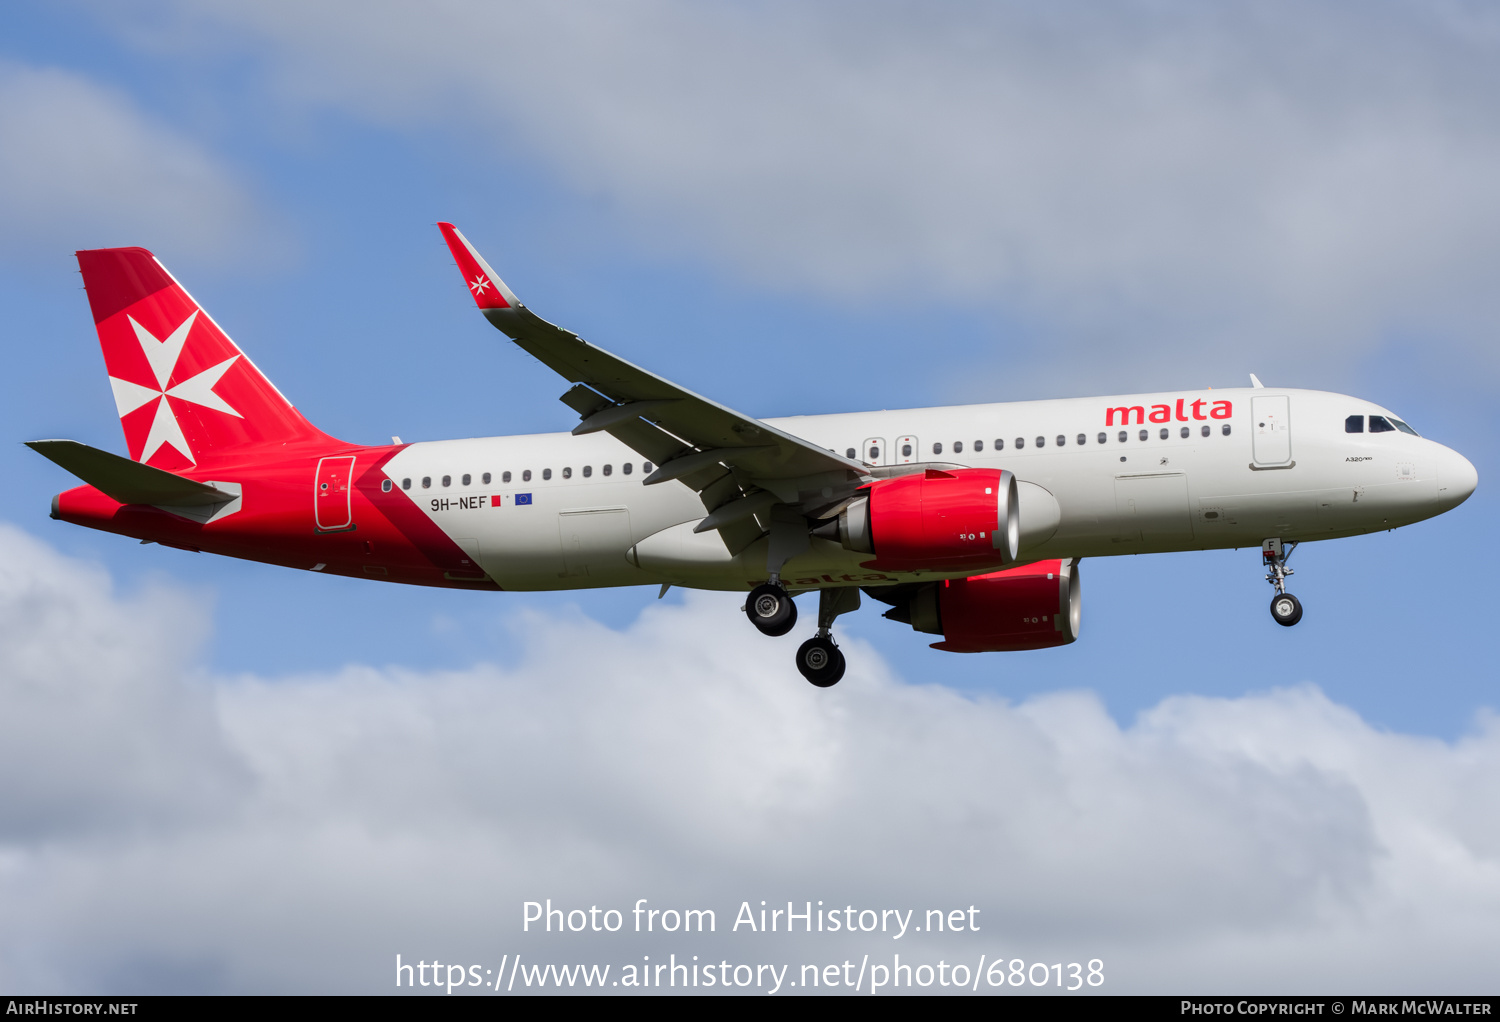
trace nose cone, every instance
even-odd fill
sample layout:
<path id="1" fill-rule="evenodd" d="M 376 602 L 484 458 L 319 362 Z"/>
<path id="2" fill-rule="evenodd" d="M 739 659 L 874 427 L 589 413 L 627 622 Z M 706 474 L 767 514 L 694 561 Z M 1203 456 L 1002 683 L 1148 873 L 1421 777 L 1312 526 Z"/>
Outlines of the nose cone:
<path id="1" fill-rule="evenodd" d="M 1438 500 L 1445 510 L 1458 506 L 1476 490 L 1478 478 L 1476 468 L 1464 457 L 1455 451 L 1444 447 L 1439 464 L 1438 482 L 1439 486 Z"/>

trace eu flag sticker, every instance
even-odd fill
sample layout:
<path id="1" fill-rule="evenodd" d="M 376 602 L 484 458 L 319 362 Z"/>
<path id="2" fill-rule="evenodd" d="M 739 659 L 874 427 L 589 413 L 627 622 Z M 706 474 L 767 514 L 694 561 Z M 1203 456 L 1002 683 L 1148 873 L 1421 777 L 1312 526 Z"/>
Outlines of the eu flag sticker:
<path id="1" fill-rule="evenodd" d="M 519 493 L 515 495 L 514 502 L 515 505 L 530 505 L 532 502 L 532 493 Z"/>

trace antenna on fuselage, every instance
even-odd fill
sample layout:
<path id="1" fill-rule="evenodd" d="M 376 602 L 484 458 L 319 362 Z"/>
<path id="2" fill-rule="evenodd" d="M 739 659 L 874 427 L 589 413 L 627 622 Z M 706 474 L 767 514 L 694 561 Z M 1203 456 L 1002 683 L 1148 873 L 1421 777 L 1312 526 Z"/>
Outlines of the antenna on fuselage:
<path id="1" fill-rule="evenodd" d="M 1253 389 L 1264 389 L 1264 386 L 1255 374 L 1251 372 L 1250 378 Z"/>

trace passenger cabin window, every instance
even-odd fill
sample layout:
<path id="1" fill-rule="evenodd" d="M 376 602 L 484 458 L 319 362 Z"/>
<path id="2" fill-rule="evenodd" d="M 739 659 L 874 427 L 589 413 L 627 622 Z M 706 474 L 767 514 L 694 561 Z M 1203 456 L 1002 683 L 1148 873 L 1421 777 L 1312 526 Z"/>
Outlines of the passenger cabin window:
<path id="1" fill-rule="evenodd" d="M 1036 447 L 1040 448 L 1044 447 L 1046 442 L 1046 438 L 1042 436 L 1039 436 L 1035 438 Z"/>
<path id="2" fill-rule="evenodd" d="M 472 476 L 466 472 L 461 479 L 461 484 L 466 487 L 470 486 L 472 481 Z"/>
<path id="3" fill-rule="evenodd" d="M 1066 445 L 1066 439 L 1065 435 L 1058 435 L 1056 438 L 1056 444 L 1060 447 Z"/>
<path id="4" fill-rule="evenodd" d="M 393 488 L 393 483 L 389 478 L 382 481 L 381 487 L 382 492 L 391 492 Z"/>
<path id="5" fill-rule="evenodd" d="M 869 461 L 873 463 L 879 461 L 879 450 L 878 446 L 871 446 L 869 449 Z"/>
<path id="6" fill-rule="evenodd" d="M 431 487 L 431 477 L 423 477 L 421 481 L 422 488 L 426 489 Z"/>
<path id="7" fill-rule="evenodd" d="M 1211 435 L 1211 427 L 1206 424 L 1201 427 L 1201 437 L 1207 437 Z"/>
<path id="8" fill-rule="evenodd" d="M 563 467 L 561 474 L 563 479 L 570 479 L 572 476 L 572 471 L 571 467 Z M 544 474 L 544 478 L 548 478 L 548 474 Z M 547 473 L 551 473 L 549 469 Z"/>
<path id="9" fill-rule="evenodd" d="M 1140 430 L 1138 435 L 1140 441 L 1147 441 L 1149 437 L 1149 431 L 1144 429 Z"/>
<path id="10" fill-rule="evenodd" d="M 627 462 L 622 465 L 622 473 L 627 476 L 632 474 L 633 468 L 633 464 Z"/>
<path id="11" fill-rule="evenodd" d="M 903 444 L 902 446 L 901 453 L 902 457 L 911 457 L 913 452 L 912 445 L 910 444 Z"/>
<path id="12" fill-rule="evenodd" d="M 1191 432 L 1189 427 L 1183 426 L 1180 430 L 1180 437 L 1185 439 L 1189 437 Z"/>
<path id="13" fill-rule="evenodd" d="M 1025 448 L 1025 439 L 1018 437 L 1015 441 L 1015 446 L 1017 450 Z"/>
<path id="14" fill-rule="evenodd" d="M 484 472 L 481 478 L 482 483 L 486 485 L 490 484 L 492 480 L 492 475 L 488 472 Z"/>
<path id="15" fill-rule="evenodd" d="M 445 474 L 442 478 L 441 483 L 442 487 L 446 488 L 451 486 L 451 476 Z"/>
<path id="16" fill-rule="evenodd" d="M 1229 423 L 1225 423 L 1221 428 L 1221 431 L 1224 436 L 1228 436 L 1231 435 L 1231 426 Z"/>
<path id="17" fill-rule="evenodd" d="M 1087 439 L 1086 434 L 1079 433 L 1076 438 L 1076 443 L 1081 446 L 1085 445 Z"/>
<path id="18" fill-rule="evenodd" d="M 606 464 L 602 466 L 602 474 L 607 477 L 612 475 L 612 464 Z"/>
<path id="19" fill-rule="evenodd" d="M 963 453 L 964 445 L 962 441 L 958 441 L 953 444 L 954 453 L 959 454 Z"/>
<path id="20" fill-rule="evenodd" d="M 935 442 L 932 446 L 932 453 L 935 455 L 941 455 L 943 452 L 943 444 L 940 442 Z"/>
<path id="21" fill-rule="evenodd" d="M 984 442 L 981 440 L 976 440 L 973 445 L 975 453 L 982 452 L 984 448 Z"/>
<path id="22" fill-rule="evenodd" d="M 542 471 L 542 478 L 545 482 L 552 478 L 552 468 L 547 468 Z"/>
<path id="23" fill-rule="evenodd" d="M 1103 432 L 1097 433 L 1097 442 L 1100 444 L 1105 444 L 1107 441 L 1107 433 Z"/>
<path id="24" fill-rule="evenodd" d="M 1388 432 L 1395 431 L 1395 429 L 1385 417 L 1373 415 L 1369 417 L 1369 432 L 1373 433 Z"/>
<path id="25" fill-rule="evenodd" d="M 401 485 L 403 490 L 410 490 L 412 484 L 412 480 L 408 477 L 403 479 Z"/>
<path id="26" fill-rule="evenodd" d="M 1353 415 L 1347 417 L 1345 421 L 1345 433 L 1364 433 L 1364 415 Z"/>
<path id="27" fill-rule="evenodd" d="M 1159 437 L 1161 440 L 1165 440 L 1169 438 L 1170 432 L 1168 428 L 1162 427 L 1159 432 Z"/>
<path id="28" fill-rule="evenodd" d="M 511 482 L 512 478 L 512 473 L 508 470 L 502 473 L 502 482 L 507 484 Z"/>
<path id="29" fill-rule="evenodd" d="M 1119 431 L 1117 438 L 1119 442 L 1126 442 L 1128 438 L 1128 435 L 1126 431 L 1122 430 L 1123 431 Z"/>
<path id="30" fill-rule="evenodd" d="M 1005 446 L 1005 440 L 997 438 L 994 442 L 994 448 L 997 452 L 1003 450 Z"/>
<path id="31" fill-rule="evenodd" d="M 650 473 L 653 467 L 653 463 L 649 461 L 645 461 L 643 464 L 642 472 L 646 473 Z"/>
<path id="32" fill-rule="evenodd" d="M 846 457 L 850 459 L 854 459 L 857 453 L 856 449 L 851 447 L 846 450 Z"/>
<path id="33" fill-rule="evenodd" d="M 592 473 L 592 466 L 585 465 L 582 470 L 583 477 L 587 478 L 591 477 Z"/>
<path id="34" fill-rule="evenodd" d="M 531 481 L 532 477 L 532 471 L 528 469 L 523 471 L 522 478 L 522 482 L 527 482 Z"/>

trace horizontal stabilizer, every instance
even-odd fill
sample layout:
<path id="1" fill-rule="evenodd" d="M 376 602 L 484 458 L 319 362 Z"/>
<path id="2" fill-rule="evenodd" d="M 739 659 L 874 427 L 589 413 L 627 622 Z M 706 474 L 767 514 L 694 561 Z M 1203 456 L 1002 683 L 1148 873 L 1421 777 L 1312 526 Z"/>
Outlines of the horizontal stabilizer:
<path id="1" fill-rule="evenodd" d="M 140 504 L 188 507 L 213 505 L 233 500 L 237 495 L 220 490 L 211 485 L 193 480 L 70 440 L 40 440 L 26 443 L 31 448 L 121 504 Z"/>

